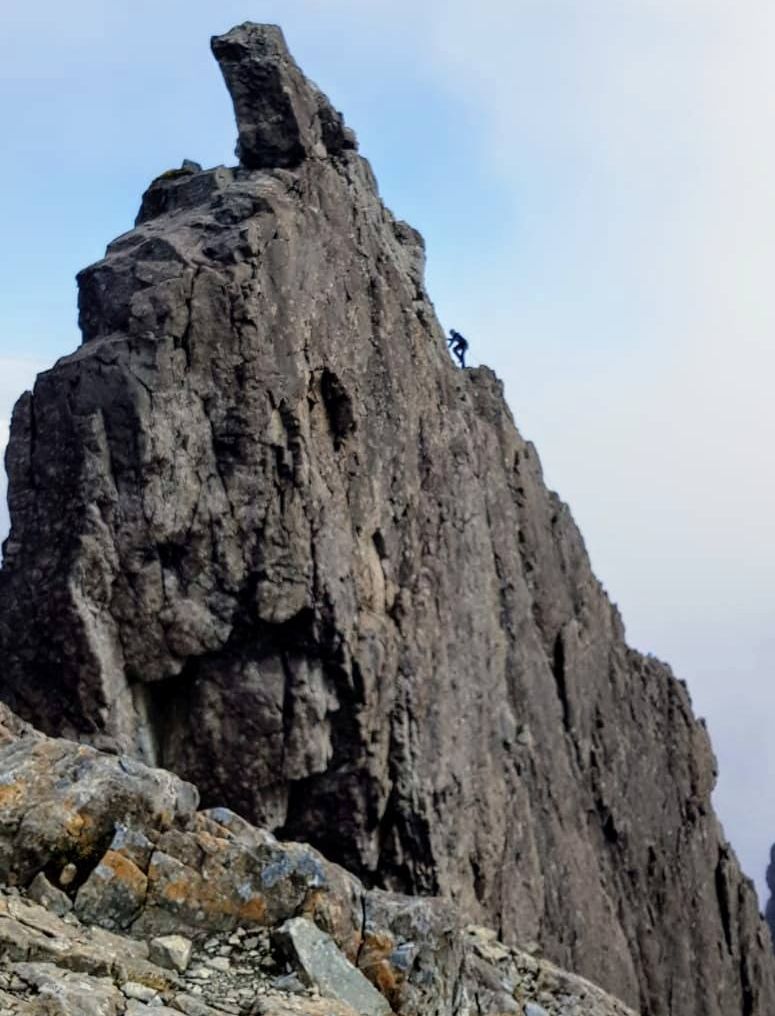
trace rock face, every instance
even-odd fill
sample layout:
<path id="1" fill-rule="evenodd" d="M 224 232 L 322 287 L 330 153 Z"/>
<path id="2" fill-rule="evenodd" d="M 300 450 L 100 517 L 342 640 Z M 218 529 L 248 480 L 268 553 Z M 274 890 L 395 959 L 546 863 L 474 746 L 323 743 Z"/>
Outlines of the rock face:
<path id="1" fill-rule="evenodd" d="M 591 572 L 583 541 L 565 505 L 544 486 L 536 453 L 515 429 L 498 381 L 488 369 L 455 370 L 423 284 L 424 243 L 380 203 L 372 173 L 339 116 L 292 62 L 278 29 L 247 24 L 213 41 L 238 116 L 240 166 L 202 171 L 192 162 L 155 180 L 144 197 L 136 228 L 110 244 L 105 258 L 79 275 L 82 347 L 43 374 L 15 408 L 7 458 L 12 526 L 0 579 L 0 695 L 41 728 L 162 766 L 199 785 L 206 805 L 223 804 L 290 839 L 305 839 L 373 886 L 451 897 L 470 919 L 492 924 L 508 942 L 535 940 L 557 962 L 597 981 L 648 1016 L 760 1016 L 775 1011 L 775 969 L 753 892 L 725 841 L 709 802 L 716 769 L 705 729 L 693 716 L 687 692 L 666 666 L 627 648 L 620 618 Z"/>

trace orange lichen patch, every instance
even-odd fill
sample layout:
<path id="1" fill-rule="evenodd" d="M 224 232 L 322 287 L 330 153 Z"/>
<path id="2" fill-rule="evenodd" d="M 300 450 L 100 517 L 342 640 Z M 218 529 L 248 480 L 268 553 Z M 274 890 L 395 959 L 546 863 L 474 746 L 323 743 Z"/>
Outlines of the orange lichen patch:
<path id="1" fill-rule="evenodd" d="M 207 854 L 212 855 L 226 852 L 231 845 L 225 839 L 217 837 L 204 830 L 200 830 L 196 835 L 196 840 L 199 847 Z"/>
<path id="2" fill-rule="evenodd" d="M 152 864 L 149 870 L 149 879 L 157 899 L 163 904 L 172 905 L 177 908 L 185 906 L 192 911 L 202 911 L 212 917 L 232 918 L 238 920 L 260 922 L 266 911 L 266 905 L 261 897 L 256 896 L 244 901 L 233 896 L 233 890 L 215 881 L 211 882 L 179 873 L 171 878 L 169 872 Z"/>
<path id="3" fill-rule="evenodd" d="M 187 901 L 189 897 L 189 883 L 181 879 L 168 882 L 162 887 L 161 892 L 162 898 L 169 902 L 179 905 Z"/>
<path id="4" fill-rule="evenodd" d="M 263 923 L 266 917 L 267 907 L 264 899 L 259 895 L 255 895 L 243 904 L 238 915 L 240 920 L 258 923 Z"/>
<path id="5" fill-rule="evenodd" d="M 362 956 L 367 956 L 376 961 L 391 955 L 395 947 L 394 939 L 388 933 L 369 932 L 364 936 L 362 950 Z"/>
<path id="6" fill-rule="evenodd" d="M 197 922 L 206 917 L 212 922 L 230 926 L 239 923 L 267 924 L 267 905 L 263 896 L 254 890 L 248 879 L 237 885 L 235 873 L 217 863 L 206 863 L 200 871 L 177 858 L 158 850 L 153 856 L 148 871 L 150 899 L 163 908 L 174 908 L 179 914 L 181 909 L 196 915 Z"/>
<path id="7" fill-rule="evenodd" d="M 82 856 L 89 856 L 97 839 L 94 819 L 87 814 L 74 810 L 63 815 L 63 823 L 64 831 L 71 841 L 75 841 Z"/>
<path id="8" fill-rule="evenodd" d="M 15 807 L 24 796 L 26 787 L 23 783 L 17 781 L 10 783 L 0 784 L 0 809 Z"/>
<path id="9" fill-rule="evenodd" d="M 65 831 L 74 839 L 79 839 L 85 824 L 84 816 L 76 812 L 67 816 L 65 820 Z"/>
<path id="10" fill-rule="evenodd" d="M 358 954 L 361 944 L 360 928 L 354 926 L 352 914 L 348 908 L 342 906 L 335 895 L 326 889 L 317 888 L 309 892 L 304 901 L 302 913 L 320 928 L 332 936 L 343 953 L 353 962 Z"/>
<path id="11" fill-rule="evenodd" d="M 362 972 L 389 1001 L 393 1001 L 397 992 L 404 980 L 403 974 L 399 972 L 386 960 L 382 960 L 376 966 L 368 968 L 362 968 Z"/>
<path id="12" fill-rule="evenodd" d="M 390 935 L 383 933 L 366 933 L 358 960 L 358 966 L 366 977 L 387 997 L 389 1001 L 394 1000 L 395 994 L 404 982 L 405 978 L 403 973 L 395 968 L 389 959 L 395 947 L 395 942 Z"/>
<path id="13" fill-rule="evenodd" d="M 115 878 L 129 886 L 136 893 L 144 893 L 147 883 L 146 875 L 129 859 L 114 851 L 108 850 L 99 863 L 111 870 Z"/>
<path id="14" fill-rule="evenodd" d="M 304 902 L 302 913 L 306 916 L 313 918 L 321 918 L 320 927 L 325 922 L 328 917 L 328 907 L 325 906 L 326 900 L 326 895 L 321 889 L 315 889 L 308 894 Z M 330 930 L 327 926 L 324 930 L 328 931 Z"/>
<path id="15" fill-rule="evenodd" d="M 339 942 L 337 939 L 340 950 L 353 965 L 356 965 L 358 956 L 360 952 L 362 940 L 359 933 L 354 932 Z"/>
<path id="16" fill-rule="evenodd" d="M 152 860 L 147 870 L 147 874 L 149 882 L 154 883 L 158 883 L 160 874 L 160 869 L 158 865 L 153 862 Z"/>

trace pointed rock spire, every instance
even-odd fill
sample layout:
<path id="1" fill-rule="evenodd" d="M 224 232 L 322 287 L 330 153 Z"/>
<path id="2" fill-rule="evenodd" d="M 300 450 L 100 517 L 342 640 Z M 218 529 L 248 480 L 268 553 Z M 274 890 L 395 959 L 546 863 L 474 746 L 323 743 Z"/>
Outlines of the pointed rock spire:
<path id="1" fill-rule="evenodd" d="M 325 95 L 305 77 L 289 53 L 282 31 L 278 26 L 247 22 L 211 40 L 212 50 L 219 64 L 233 101 L 239 134 L 236 152 L 243 166 L 252 169 L 296 166 L 306 158 L 334 155 L 343 150 L 358 147 L 354 133 L 344 125 L 342 115 L 334 109 Z"/>

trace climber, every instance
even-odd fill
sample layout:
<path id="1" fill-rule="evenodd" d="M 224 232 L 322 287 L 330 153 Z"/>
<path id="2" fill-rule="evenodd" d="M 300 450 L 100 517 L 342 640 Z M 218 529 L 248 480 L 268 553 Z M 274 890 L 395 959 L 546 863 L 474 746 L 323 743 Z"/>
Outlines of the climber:
<path id="1" fill-rule="evenodd" d="M 459 361 L 461 368 L 465 368 L 465 355 L 468 349 L 468 342 L 461 334 L 453 329 L 450 329 L 448 345 L 453 353 Z"/>

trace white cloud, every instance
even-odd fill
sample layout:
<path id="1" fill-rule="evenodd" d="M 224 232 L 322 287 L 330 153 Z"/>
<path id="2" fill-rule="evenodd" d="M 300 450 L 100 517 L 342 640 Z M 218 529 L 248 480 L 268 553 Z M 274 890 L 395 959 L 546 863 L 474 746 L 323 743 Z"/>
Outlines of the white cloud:
<path id="1" fill-rule="evenodd" d="M 771 450 L 775 441 L 775 342 L 775 187 L 775 66 L 771 59 L 775 9 L 759 0 L 739 4 L 604 0 L 584 4 L 542 1 L 485 5 L 485 16 L 463 20 L 466 4 L 454 3 L 437 25 L 435 61 L 448 80 L 480 113 L 487 156 L 512 197 L 516 223 L 511 260 L 485 268 L 498 277 L 497 306 L 488 304 L 493 290 L 469 288 L 464 299 L 478 303 L 472 316 L 504 377 L 517 420 L 538 443 L 550 480 L 570 502 L 589 543 L 596 567 L 624 612 L 633 643 L 668 658 L 690 685 L 698 710 L 708 716 L 722 771 L 717 798 L 724 824 L 760 888 L 775 823 L 761 804 L 768 797 L 775 759 L 769 719 L 775 714 L 771 622 L 775 601 L 775 479 Z M 525 166 L 542 166 L 543 180 Z"/>

